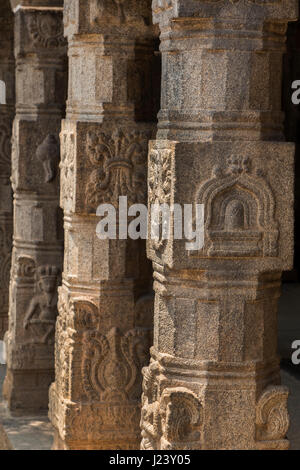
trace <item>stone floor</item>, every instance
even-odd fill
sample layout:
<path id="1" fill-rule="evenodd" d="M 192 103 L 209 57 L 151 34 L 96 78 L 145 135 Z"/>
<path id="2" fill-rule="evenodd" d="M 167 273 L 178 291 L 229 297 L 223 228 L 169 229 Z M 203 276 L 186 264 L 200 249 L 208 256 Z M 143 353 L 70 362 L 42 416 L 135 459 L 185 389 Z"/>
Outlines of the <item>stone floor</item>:
<path id="1" fill-rule="evenodd" d="M 283 294 L 280 302 L 279 315 L 279 351 L 282 357 L 282 382 L 290 388 L 289 406 L 290 418 L 291 421 L 288 435 L 291 445 L 291 450 L 300 450 L 300 365 L 293 365 L 290 360 L 292 352 L 291 345 L 294 340 L 300 339 L 300 284 L 294 284 L 290 283 L 283 286 Z M 2 385 L 5 373 L 5 366 L 0 365 L 0 421 L 14 450 L 47 450 L 51 449 L 53 439 L 51 426 L 46 416 L 21 418 L 11 417 L 5 405 L 1 400 L 1 393 Z M 0 429 L 0 451 L 1 449 L 1 427 Z"/>
<path id="2" fill-rule="evenodd" d="M 50 450 L 53 442 L 53 436 L 52 427 L 47 417 L 48 416 L 23 417 L 25 418 L 16 417 L 12 417 L 3 401 L 0 401 L 0 421 L 5 431 L 11 445 L 14 450 Z M 0 387 L 2 391 L 2 385 L 5 373 L 5 367 L 0 364 Z"/>

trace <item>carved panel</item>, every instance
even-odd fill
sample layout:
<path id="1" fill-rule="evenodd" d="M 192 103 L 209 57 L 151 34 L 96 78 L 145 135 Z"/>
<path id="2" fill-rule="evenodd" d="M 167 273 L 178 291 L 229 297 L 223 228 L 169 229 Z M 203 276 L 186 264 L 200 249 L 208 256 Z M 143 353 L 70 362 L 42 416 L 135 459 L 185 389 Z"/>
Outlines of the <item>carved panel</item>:
<path id="1" fill-rule="evenodd" d="M 59 162 L 60 154 L 59 145 L 56 138 L 53 134 L 48 134 L 44 140 L 38 147 L 36 153 L 37 158 L 41 163 L 43 167 L 44 173 L 44 180 L 46 184 L 54 180 L 56 176 Z"/>
<path id="2" fill-rule="evenodd" d="M 148 198 L 149 208 L 152 206 L 166 204 L 170 207 L 171 203 L 172 168 L 172 161 L 173 151 L 169 149 L 152 149 L 149 154 L 148 179 Z M 161 251 L 167 246 L 167 240 L 162 239 L 162 214 L 160 214 L 160 218 L 156 220 L 150 219 L 150 228 L 153 230 L 158 229 L 159 237 L 149 240 L 150 245 L 153 246 L 156 251 Z M 155 227 L 158 223 L 159 227 Z"/>
<path id="3" fill-rule="evenodd" d="M 74 133 L 65 131 L 61 132 L 61 154 L 60 171 L 61 169 L 60 178 L 60 200 L 61 206 L 66 210 L 71 210 L 73 207 L 74 198 L 75 158 L 75 138 Z"/>
<path id="4" fill-rule="evenodd" d="M 141 385 L 140 380 L 140 371 L 142 366 L 145 365 L 148 359 L 149 343 L 148 331 L 144 329 L 137 329 L 131 330 L 124 335 L 116 328 L 112 328 L 105 336 L 96 330 L 85 331 L 83 335 L 83 349 L 82 374 L 85 392 L 90 400 L 113 402 L 125 402 L 131 399 L 138 399 Z"/>
<path id="5" fill-rule="evenodd" d="M 148 139 L 146 133 L 137 131 L 130 131 L 116 130 L 110 133 L 104 132 L 97 133 L 90 131 L 87 136 L 86 150 L 90 161 L 94 168 L 91 173 L 86 184 L 85 193 L 85 201 L 86 207 L 90 210 L 95 210 L 100 203 L 109 203 L 118 206 L 119 196 L 127 196 L 129 205 L 136 203 L 140 203 L 145 202 L 146 193 L 145 172 L 145 164 L 146 160 Z"/>
<path id="6" fill-rule="evenodd" d="M 66 42 L 63 36 L 63 31 L 62 22 L 58 20 L 57 13 L 45 12 L 39 12 L 37 13 L 31 13 L 25 15 L 25 20 L 28 31 L 28 33 L 33 45 L 37 47 L 44 47 L 46 48 L 63 46 L 67 43 Z"/>
<path id="7" fill-rule="evenodd" d="M 211 179 L 203 183 L 197 193 L 196 202 L 205 204 L 205 245 L 203 251 L 205 255 L 217 257 L 237 257 L 241 256 L 273 257 L 277 256 L 278 244 L 278 224 L 275 219 L 275 202 L 273 194 L 262 173 L 257 169 L 254 175 L 251 166 L 251 160 L 247 157 L 233 156 L 228 159 L 227 168 L 215 167 Z"/>
<path id="8" fill-rule="evenodd" d="M 55 325 L 57 314 L 57 290 L 59 270 L 56 266 L 47 265 L 43 266 L 39 266 L 36 270 L 36 292 L 31 300 L 26 312 L 24 320 L 24 329 L 28 330 L 29 342 L 32 343 L 53 344 L 54 340 Z M 24 274 L 31 274 L 32 271 L 29 263 L 25 262 L 22 267 L 24 270 Z"/>

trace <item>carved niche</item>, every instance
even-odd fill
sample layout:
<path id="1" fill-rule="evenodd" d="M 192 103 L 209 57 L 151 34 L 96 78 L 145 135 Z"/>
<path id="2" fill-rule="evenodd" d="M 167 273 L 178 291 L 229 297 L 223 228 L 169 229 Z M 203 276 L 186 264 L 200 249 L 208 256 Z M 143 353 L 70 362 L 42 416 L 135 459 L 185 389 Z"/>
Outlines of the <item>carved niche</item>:
<path id="1" fill-rule="evenodd" d="M 205 221 L 204 225 L 205 235 L 205 242 L 202 254 L 212 257 L 276 257 L 278 249 L 278 224 L 275 219 L 275 202 L 271 189 L 260 171 L 252 172 L 250 158 L 241 156 L 231 156 L 228 160 L 227 168 L 214 167 L 212 178 L 202 184 L 196 195 L 196 203 L 205 205 Z"/>
<path id="2" fill-rule="evenodd" d="M 148 137 L 147 133 L 138 131 L 128 131 L 116 130 L 111 133 L 98 132 L 89 132 L 87 138 L 86 150 L 94 169 L 91 174 L 86 185 L 86 204 L 89 209 L 94 210 L 99 204 L 106 203 L 110 203 L 118 207 L 119 199 L 120 196 L 127 196 L 129 205 L 136 203 L 143 203 L 146 197 L 145 166 L 147 151 Z"/>

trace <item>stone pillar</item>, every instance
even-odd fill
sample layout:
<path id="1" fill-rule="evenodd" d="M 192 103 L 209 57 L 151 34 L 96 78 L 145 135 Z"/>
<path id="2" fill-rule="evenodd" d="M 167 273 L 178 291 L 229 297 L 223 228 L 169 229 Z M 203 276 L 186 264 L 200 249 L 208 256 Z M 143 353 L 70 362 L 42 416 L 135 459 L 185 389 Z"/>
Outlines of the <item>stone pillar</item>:
<path id="1" fill-rule="evenodd" d="M 15 16 L 16 101 L 16 114 L 13 131 L 12 168 L 12 182 L 14 194 L 14 234 L 10 291 L 9 330 L 6 336 L 7 354 L 7 373 L 4 386 L 4 392 L 11 411 L 15 413 L 26 413 L 39 412 L 48 408 L 48 389 L 54 378 L 54 336 L 57 311 L 57 290 L 62 266 L 63 242 L 62 215 L 59 206 L 59 132 L 64 111 L 66 80 L 66 47 L 62 26 L 62 8 L 54 1 L 31 2 L 25 1 L 12 2 Z"/>
<path id="2" fill-rule="evenodd" d="M 97 223 L 101 220 L 95 215 L 99 204 L 112 204 L 117 210 L 120 195 L 128 197 L 128 206 L 134 203 L 146 203 L 146 174 L 148 142 L 152 135 L 156 113 L 154 99 L 159 88 L 156 84 L 154 46 L 154 31 L 151 25 L 151 0 L 114 1 L 80 1 L 66 0 L 65 5 L 65 31 L 69 45 L 69 88 L 66 119 L 62 123 L 61 142 L 61 205 L 64 210 L 65 232 L 65 254 L 63 280 L 59 293 L 59 314 L 56 333 L 56 380 L 50 391 L 50 417 L 56 430 L 55 449 L 138 449 L 140 444 L 140 407 L 142 368 L 148 361 L 153 319 L 153 307 L 151 263 L 147 265 L 145 243 L 140 240 L 118 239 L 99 240 L 96 233 Z"/>
<path id="3" fill-rule="evenodd" d="M 11 169 L 11 139 L 12 123 L 14 115 L 15 95 L 15 84 L 14 77 L 15 69 L 13 51 L 13 16 L 10 6 L 9 1 L 6 0 L 1 3 L 0 10 L 0 340 L 2 340 L 7 329 L 8 325 L 8 297 L 11 261 L 12 239 L 12 193 L 10 181 Z"/>
<path id="4" fill-rule="evenodd" d="M 277 354 L 277 302 L 280 294 L 281 272 L 292 268 L 293 254 L 293 163 L 294 145 L 283 142 L 283 115 L 281 111 L 282 55 L 285 49 L 286 22 L 297 18 L 296 0 L 260 1 L 153 0 L 154 21 L 160 24 L 162 61 L 162 102 L 157 139 L 150 144 L 149 161 L 149 203 L 190 204 L 204 204 L 204 245 L 188 252 L 185 239 L 149 240 L 148 253 L 154 267 L 155 308 L 154 315 L 154 344 L 150 366 L 144 369 L 142 416 L 142 449 L 285 449 L 289 446 L 286 437 L 289 420 L 286 406 L 288 391 L 280 383 L 280 372 Z"/>

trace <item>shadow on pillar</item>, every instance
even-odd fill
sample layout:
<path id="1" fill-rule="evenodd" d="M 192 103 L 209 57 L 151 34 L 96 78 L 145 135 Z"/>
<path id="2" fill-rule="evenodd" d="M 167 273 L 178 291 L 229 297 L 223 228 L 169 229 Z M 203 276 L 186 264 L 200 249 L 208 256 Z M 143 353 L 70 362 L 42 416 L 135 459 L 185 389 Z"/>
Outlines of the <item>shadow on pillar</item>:
<path id="1" fill-rule="evenodd" d="M 11 144 L 12 124 L 14 116 L 15 98 L 15 70 L 13 48 L 13 15 L 8 0 L 1 1 L 0 12 L 0 340 L 2 340 L 8 327 L 8 309 L 9 283 L 11 262 L 13 213 L 12 200 L 12 193 L 10 180 L 11 170 Z"/>

